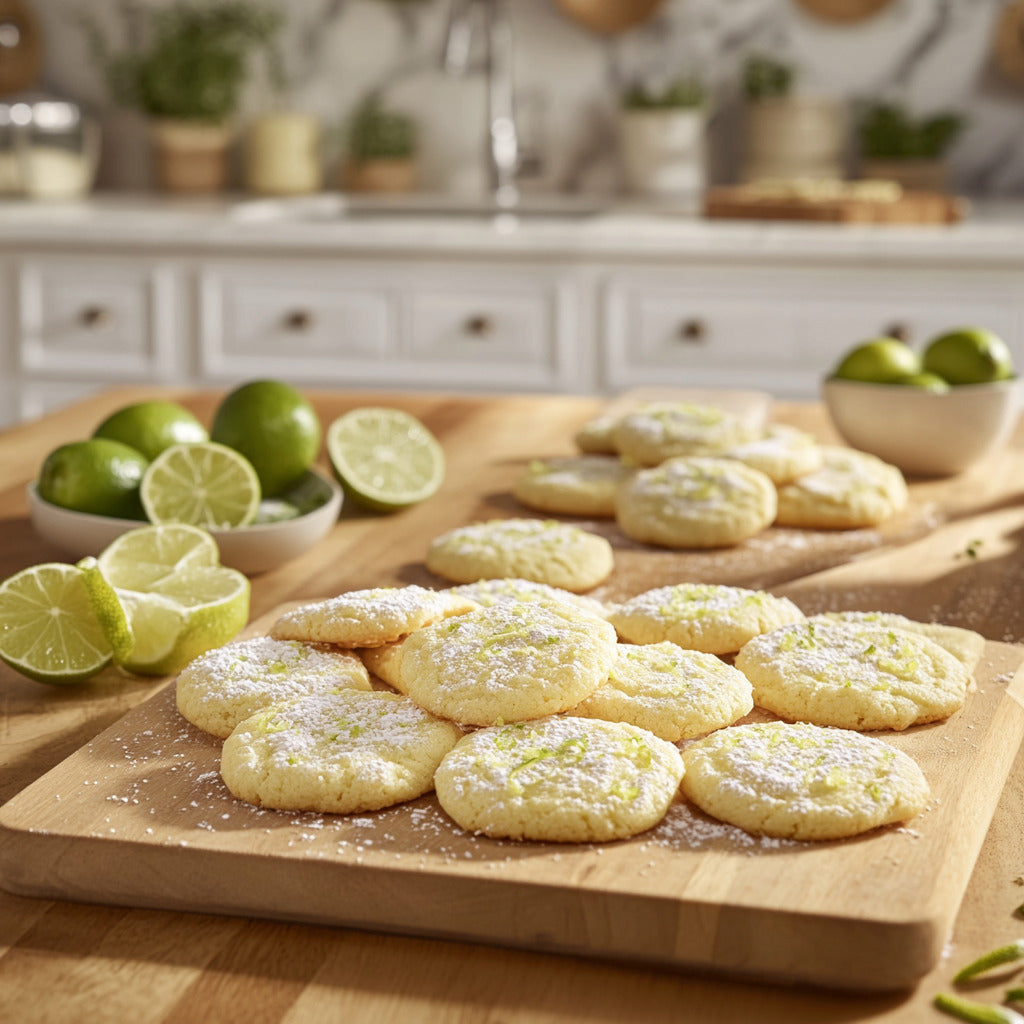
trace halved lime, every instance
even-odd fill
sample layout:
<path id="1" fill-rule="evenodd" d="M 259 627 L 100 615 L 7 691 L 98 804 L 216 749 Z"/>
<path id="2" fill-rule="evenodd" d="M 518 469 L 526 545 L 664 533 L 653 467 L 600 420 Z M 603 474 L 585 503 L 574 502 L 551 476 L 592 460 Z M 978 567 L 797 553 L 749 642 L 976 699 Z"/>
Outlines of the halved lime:
<path id="1" fill-rule="evenodd" d="M 95 675 L 111 662 L 112 653 L 104 628 L 94 610 L 81 572 L 76 566 L 60 563 L 44 563 L 24 569 L 0 584 L 0 657 L 15 670 L 39 682 L 60 685 L 81 682 Z"/>
<path id="2" fill-rule="evenodd" d="M 174 523 L 138 527 L 119 536 L 102 551 L 98 559 L 99 567 L 110 584 L 116 588 L 146 590 L 177 570 L 191 567 L 220 565 L 220 554 L 216 541 L 205 529 L 187 524 Z"/>
<path id="3" fill-rule="evenodd" d="M 374 511 L 391 512 L 413 505 L 433 495 L 440 487 L 445 475 L 445 461 L 442 447 L 432 433 L 415 417 L 401 410 L 382 407 L 364 407 L 355 409 L 334 420 L 327 429 L 326 446 L 334 471 L 345 489 L 358 503 Z"/>
<path id="4" fill-rule="evenodd" d="M 199 442 L 171 446 L 151 462 L 142 479 L 140 491 L 143 506 L 150 521 L 157 524 L 177 522 L 212 528 L 224 529 L 245 526 L 255 519 L 261 496 L 259 480 L 248 458 L 231 448 L 214 442 Z"/>

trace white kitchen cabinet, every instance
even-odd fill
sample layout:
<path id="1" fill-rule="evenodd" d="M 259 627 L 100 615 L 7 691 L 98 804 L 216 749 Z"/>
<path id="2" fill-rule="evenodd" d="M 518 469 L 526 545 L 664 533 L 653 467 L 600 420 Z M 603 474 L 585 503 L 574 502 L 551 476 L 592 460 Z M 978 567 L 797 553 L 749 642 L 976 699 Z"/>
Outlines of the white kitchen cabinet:
<path id="1" fill-rule="evenodd" d="M 267 214 L 232 199 L 186 204 L 147 196 L 97 198 L 57 209 L 0 203 L 0 423 L 39 413 L 54 404 L 119 381 L 149 381 L 223 388 L 245 379 L 274 376 L 301 386 L 606 393 L 651 386 L 758 388 L 786 398 L 818 396 L 821 379 L 851 345 L 878 333 L 898 333 L 917 345 L 949 327 L 973 323 L 991 328 L 1008 340 L 1019 368 L 1024 368 L 1024 203 L 996 218 L 978 217 L 948 230 L 707 222 L 628 212 L 588 218 L 359 217 Z"/>

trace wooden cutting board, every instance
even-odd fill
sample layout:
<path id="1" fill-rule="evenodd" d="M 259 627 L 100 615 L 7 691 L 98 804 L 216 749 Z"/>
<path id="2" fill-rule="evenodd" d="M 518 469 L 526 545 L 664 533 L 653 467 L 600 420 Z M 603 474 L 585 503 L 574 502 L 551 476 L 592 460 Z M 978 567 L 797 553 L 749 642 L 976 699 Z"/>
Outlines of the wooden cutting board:
<path id="1" fill-rule="evenodd" d="M 111 904 L 264 917 L 442 937 L 861 990 L 909 988 L 936 964 L 1024 731 L 1024 649 L 990 642 L 978 674 L 978 688 L 963 711 L 948 722 L 885 737 L 917 759 L 933 787 L 933 805 L 914 822 L 847 841 L 812 844 L 758 838 L 711 820 L 680 799 L 656 829 L 626 842 L 572 846 L 497 841 L 465 834 L 447 819 L 432 795 L 377 813 L 344 817 L 262 810 L 233 800 L 218 776 L 220 742 L 193 728 L 178 716 L 170 684 L 0 808 L 0 878 L 16 894 Z M 253 624 L 252 633 L 264 632 L 279 609 Z"/>
<path id="2" fill-rule="evenodd" d="M 728 219 L 779 220 L 856 223 L 953 224 L 963 219 L 968 205 L 963 198 L 938 192 L 905 190 L 899 197 L 888 201 L 854 198 L 806 199 L 795 197 L 773 197 L 752 195 L 745 186 L 721 186 L 709 189 L 705 195 L 704 215 L 710 218 Z"/>

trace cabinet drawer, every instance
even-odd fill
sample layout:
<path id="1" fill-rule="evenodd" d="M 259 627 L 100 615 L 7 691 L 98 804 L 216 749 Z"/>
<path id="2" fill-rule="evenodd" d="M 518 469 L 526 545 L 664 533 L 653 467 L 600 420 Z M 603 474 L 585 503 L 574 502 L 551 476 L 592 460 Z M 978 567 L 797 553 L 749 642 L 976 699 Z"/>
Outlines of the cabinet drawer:
<path id="1" fill-rule="evenodd" d="M 772 303 L 676 287 L 664 288 L 612 284 L 605 296 L 605 375 L 612 390 L 639 385 L 704 386 L 724 372 L 756 375 L 760 369 L 767 373 L 795 358 L 798 348 L 797 315 L 794 308 L 783 303 Z"/>
<path id="2" fill-rule="evenodd" d="M 216 377 L 262 374 L 294 378 L 345 382 L 363 377 L 366 366 L 379 374 L 381 365 L 396 352 L 397 300 L 383 279 L 318 264 L 304 267 L 291 262 L 287 264 L 203 267 L 200 279 L 200 356 L 203 372 Z"/>
<path id="3" fill-rule="evenodd" d="M 507 281 L 508 273 L 487 282 L 472 281 L 455 291 L 449 278 L 443 288 L 414 287 L 408 301 L 406 342 L 402 355 L 431 381 L 499 390 L 521 388 L 576 388 L 573 339 L 575 310 L 575 291 L 569 284 L 530 274 L 530 279 Z"/>
<path id="4" fill-rule="evenodd" d="M 71 373 L 93 379 L 167 379 L 175 368 L 178 300 L 175 274 L 169 266 L 124 259 L 90 259 L 26 258 L 18 272 L 19 361 L 23 369 L 45 375 L 66 377 Z"/>

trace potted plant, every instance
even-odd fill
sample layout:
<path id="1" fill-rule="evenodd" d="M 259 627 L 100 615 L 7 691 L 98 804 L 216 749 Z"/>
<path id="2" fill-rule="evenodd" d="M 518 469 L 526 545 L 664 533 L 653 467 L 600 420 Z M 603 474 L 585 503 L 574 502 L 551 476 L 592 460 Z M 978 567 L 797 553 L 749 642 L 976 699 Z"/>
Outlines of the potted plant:
<path id="1" fill-rule="evenodd" d="M 688 198 L 700 192 L 705 182 L 705 136 L 707 92 L 701 81 L 691 77 L 679 77 L 660 89 L 640 84 L 633 85 L 622 94 L 619 124 L 621 148 L 626 186 L 630 192 L 665 198 Z"/>
<path id="2" fill-rule="evenodd" d="M 400 111 L 386 107 L 378 94 L 372 93 L 356 107 L 348 124 L 346 154 L 342 171 L 342 186 L 350 191 L 401 192 L 413 190 L 416 183 L 417 124 L 412 117 Z"/>
<path id="3" fill-rule="evenodd" d="M 945 156 L 964 126 L 964 118 L 951 112 L 941 112 L 928 116 L 915 117 L 902 105 L 894 103 L 878 103 L 867 106 L 862 112 L 858 125 L 862 177 L 893 180 L 907 188 L 946 190 L 946 171 Z"/>
<path id="4" fill-rule="evenodd" d="M 272 82 L 279 86 L 283 80 L 282 64 L 275 45 L 282 18 L 278 10 L 245 0 L 177 0 L 165 7 L 145 9 L 141 45 L 113 53 L 95 24 L 85 22 L 95 57 L 103 70 L 111 94 L 121 104 L 139 109 L 151 120 L 159 183 L 173 191 L 212 191 L 223 187 L 227 174 L 227 152 L 234 133 L 233 121 L 249 76 L 251 58 L 260 51 L 266 56 Z"/>
<path id="5" fill-rule="evenodd" d="M 846 131 L 842 110 L 833 98 L 796 93 L 797 72 L 791 64 L 763 54 L 752 54 L 745 60 L 742 76 L 743 89 L 746 101 L 746 150 L 743 177 L 748 182 L 769 179 L 834 179 L 844 177 L 844 154 Z"/>

